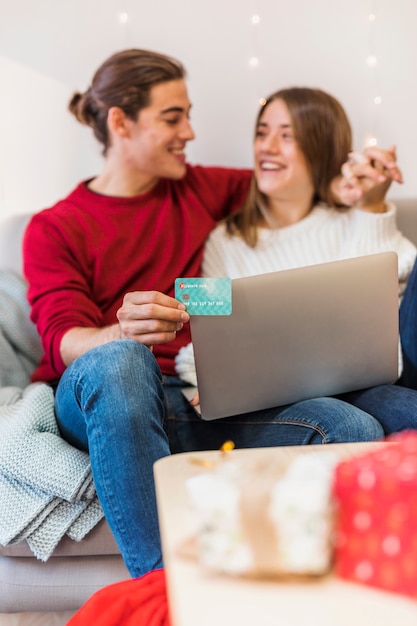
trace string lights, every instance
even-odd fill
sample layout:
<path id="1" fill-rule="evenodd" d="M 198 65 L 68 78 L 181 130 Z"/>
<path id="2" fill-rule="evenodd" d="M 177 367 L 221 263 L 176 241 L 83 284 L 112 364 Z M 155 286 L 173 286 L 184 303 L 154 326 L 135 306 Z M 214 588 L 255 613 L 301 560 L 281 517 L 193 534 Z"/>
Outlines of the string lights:
<path id="1" fill-rule="evenodd" d="M 366 146 L 376 146 L 378 143 L 378 134 L 380 111 L 380 107 L 383 100 L 381 94 L 379 78 L 379 60 L 376 54 L 375 40 L 375 36 L 377 20 L 377 14 L 375 10 L 374 3 L 372 3 L 371 9 L 368 14 L 369 44 L 368 55 L 366 59 L 366 63 L 372 73 L 373 107 L 371 130 L 367 135 L 365 139 Z"/>
<path id="2" fill-rule="evenodd" d="M 255 68 L 259 66 L 258 45 L 258 27 L 260 23 L 260 18 L 259 14 L 255 13 L 251 16 L 252 32 L 252 55 L 249 60 L 249 65 L 251 68 Z"/>
<path id="3" fill-rule="evenodd" d="M 120 25 L 120 30 L 122 37 L 123 41 L 123 45 L 128 46 L 130 37 L 130 23 L 131 21 L 129 13 L 125 10 L 126 0 L 119 0 L 119 11 L 117 16 L 117 20 Z"/>
<path id="4" fill-rule="evenodd" d="M 365 61 L 371 73 L 372 79 L 371 81 L 373 94 L 372 97 L 372 119 L 369 132 L 365 135 L 365 146 L 376 146 L 378 143 L 378 135 L 380 112 L 383 99 L 381 93 L 379 76 L 380 62 L 376 53 L 375 38 L 376 29 L 378 18 L 376 7 L 377 0 L 371 0 L 371 6 L 367 15 L 368 27 L 368 53 Z M 260 66 L 259 43 L 259 27 L 261 23 L 261 17 L 255 6 L 255 8 L 250 18 L 252 47 L 248 62 L 250 70 L 256 72 Z M 128 34 L 130 23 L 130 16 L 125 10 L 121 8 L 118 14 L 118 21 L 122 29 L 124 39 L 128 39 Z M 258 75 L 253 82 L 256 92 L 256 99 L 259 106 L 263 106 L 266 102 L 264 97 L 259 97 Z M 126 0 L 122 0 L 121 4 Z"/>
<path id="5" fill-rule="evenodd" d="M 251 16 L 251 20 L 252 42 L 252 53 L 249 59 L 248 64 L 252 70 L 256 70 L 259 66 L 259 26 L 261 22 L 261 18 L 258 12 L 255 10 Z M 255 80 L 254 83 L 256 91 L 256 97 L 259 105 L 265 105 L 265 99 L 259 97 L 259 89 L 258 80 Z"/>

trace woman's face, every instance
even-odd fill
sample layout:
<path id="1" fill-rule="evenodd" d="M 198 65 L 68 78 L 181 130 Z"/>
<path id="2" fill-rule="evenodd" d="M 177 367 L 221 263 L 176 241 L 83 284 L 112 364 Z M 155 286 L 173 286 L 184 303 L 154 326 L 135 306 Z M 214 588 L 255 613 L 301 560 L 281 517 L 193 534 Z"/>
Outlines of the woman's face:
<path id="1" fill-rule="evenodd" d="M 295 138 L 288 109 L 283 100 L 277 99 L 268 104 L 261 116 L 257 127 L 254 145 L 255 175 L 259 189 L 272 201 L 311 201 L 314 195 L 314 186 L 307 162 Z"/>

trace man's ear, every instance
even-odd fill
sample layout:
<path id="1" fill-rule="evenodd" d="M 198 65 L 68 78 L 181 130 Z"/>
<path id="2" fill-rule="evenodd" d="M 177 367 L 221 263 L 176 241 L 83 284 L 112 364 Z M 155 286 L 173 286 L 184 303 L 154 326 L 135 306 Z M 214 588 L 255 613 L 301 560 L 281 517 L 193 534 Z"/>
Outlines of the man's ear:
<path id="1" fill-rule="evenodd" d="M 130 133 L 131 120 L 127 117 L 124 111 L 119 107 L 114 106 L 109 109 L 107 118 L 107 122 L 109 130 L 114 133 L 122 137 L 128 137 Z"/>

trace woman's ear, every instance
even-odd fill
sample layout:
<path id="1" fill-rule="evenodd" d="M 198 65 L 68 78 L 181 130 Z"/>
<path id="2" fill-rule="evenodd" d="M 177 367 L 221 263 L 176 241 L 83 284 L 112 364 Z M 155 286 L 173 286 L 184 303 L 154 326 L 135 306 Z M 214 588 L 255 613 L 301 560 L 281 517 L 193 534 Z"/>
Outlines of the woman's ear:
<path id="1" fill-rule="evenodd" d="M 128 137 L 130 133 L 130 127 L 131 121 L 126 115 L 124 111 L 119 107 L 114 106 L 109 109 L 108 113 L 107 120 L 108 127 L 110 132 L 118 135 L 121 137 Z"/>

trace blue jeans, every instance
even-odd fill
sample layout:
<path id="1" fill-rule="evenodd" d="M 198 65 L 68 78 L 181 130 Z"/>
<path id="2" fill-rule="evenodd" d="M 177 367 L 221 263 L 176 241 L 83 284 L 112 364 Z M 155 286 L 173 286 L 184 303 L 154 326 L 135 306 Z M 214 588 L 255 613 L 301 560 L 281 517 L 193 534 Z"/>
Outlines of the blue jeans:
<path id="1" fill-rule="evenodd" d="M 227 440 L 233 440 L 237 448 L 329 443 L 381 439 L 385 432 L 375 419 L 359 409 L 334 398 L 318 398 L 291 405 L 205 423 L 197 416 L 180 391 L 182 384 L 176 376 L 163 379 L 152 352 L 145 347 L 130 340 L 110 342 L 87 352 L 66 369 L 56 390 L 56 415 L 63 438 L 79 448 L 89 451 L 96 490 L 108 522 L 132 578 L 162 566 L 162 561 L 152 466 L 156 460 L 174 452 L 217 449 Z"/>
<path id="2" fill-rule="evenodd" d="M 408 280 L 406 289 L 400 306 L 399 323 L 403 360 L 403 370 L 398 383 L 399 385 L 413 389 L 417 389 L 417 260 Z"/>
<path id="3" fill-rule="evenodd" d="M 343 394 L 337 397 L 340 399 L 351 404 L 356 407 L 375 417 L 383 428 L 386 435 L 409 429 L 417 429 L 417 391 L 395 384 L 386 384 L 377 386 L 370 388 Z"/>
<path id="4" fill-rule="evenodd" d="M 416 262 L 408 280 L 406 290 L 400 307 L 399 318 L 399 325 L 403 359 L 403 370 L 399 379 L 395 384 L 378 386 L 341 395 L 339 398 L 354 405 L 375 417 L 383 427 L 386 435 L 406 429 L 417 429 L 417 262 Z"/>

